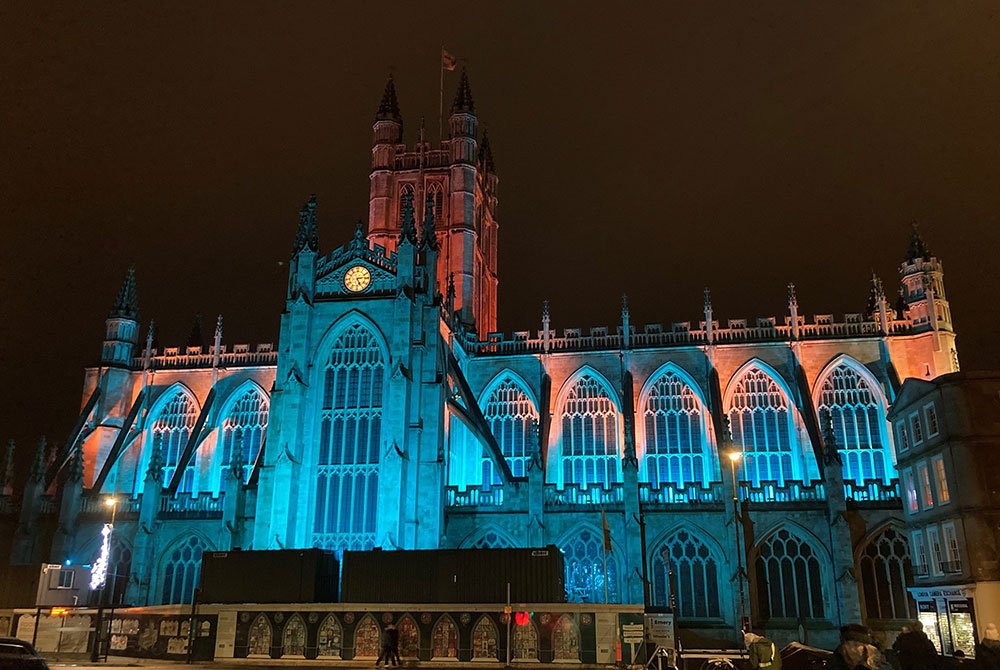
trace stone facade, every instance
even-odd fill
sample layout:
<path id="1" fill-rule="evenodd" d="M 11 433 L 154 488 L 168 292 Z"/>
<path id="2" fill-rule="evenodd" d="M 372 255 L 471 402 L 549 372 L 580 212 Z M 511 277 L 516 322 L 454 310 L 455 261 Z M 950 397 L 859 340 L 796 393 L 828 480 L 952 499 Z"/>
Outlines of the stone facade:
<path id="1" fill-rule="evenodd" d="M 566 554 L 569 599 L 672 605 L 691 644 L 732 638 L 742 610 L 779 641 L 833 642 L 836 625 L 861 619 L 891 631 L 912 613 L 905 591 L 911 560 L 905 544 L 890 561 L 900 572 L 878 587 L 902 598 L 896 611 L 866 597 L 857 577 L 865 550 L 902 526 L 892 435 L 885 416 L 905 377 L 931 379 L 958 369 L 941 265 L 915 232 L 901 269 L 901 302 L 891 306 L 877 278 L 866 313 L 805 318 L 790 285 L 786 316 L 719 322 L 707 291 L 702 321 L 636 327 L 624 303 L 620 325 L 556 331 L 546 304 L 539 330 L 495 334 L 497 271 L 496 174 L 488 144 L 479 133 L 468 80 L 464 75 L 449 120 L 450 137 L 436 146 L 402 144 L 402 119 L 391 80 L 375 118 L 370 219 L 344 246 L 320 253 L 315 198 L 300 211 L 277 347 L 229 344 L 218 321 L 213 342 L 160 348 L 149 328 L 141 344 L 134 275 L 130 273 L 107 321 L 101 363 L 86 370 L 80 417 L 68 444 L 47 461 L 41 450 L 18 510 L 8 486 L 0 508 L 16 532 L 10 551 L 15 562 L 93 560 L 100 526 L 109 520 L 103 496 L 117 497 L 113 559 L 119 570 L 118 601 L 141 605 L 190 600 L 202 551 L 238 548 L 412 548 L 558 545 Z"/>
<path id="2" fill-rule="evenodd" d="M 893 426 L 899 459 L 905 516 L 916 576 L 910 591 L 917 603 L 924 628 L 944 654 L 962 650 L 969 658 L 976 655 L 975 643 L 985 635 L 986 625 L 1000 621 L 1000 568 L 997 530 L 1000 525 L 1000 475 L 995 454 L 1000 442 L 1000 374 L 995 372 L 951 373 L 931 380 L 907 379 L 889 415 Z"/>

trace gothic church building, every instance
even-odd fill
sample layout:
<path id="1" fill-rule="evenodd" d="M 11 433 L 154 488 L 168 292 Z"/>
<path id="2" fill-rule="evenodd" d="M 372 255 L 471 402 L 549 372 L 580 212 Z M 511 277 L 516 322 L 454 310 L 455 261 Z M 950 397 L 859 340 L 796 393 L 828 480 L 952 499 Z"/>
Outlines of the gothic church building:
<path id="1" fill-rule="evenodd" d="M 119 498 L 113 548 L 117 602 L 139 605 L 190 602 L 197 581 L 200 555 L 208 550 L 320 547 L 328 549 L 558 546 L 565 554 L 567 598 L 572 601 L 672 604 L 681 629 L 707 638 L 730 637 L 746 594 L 746 614 L 780 640 L 858 620 L 891 630 L 916 614 L 906 588 L 912 568 L 895 463 L 901 436 L 892 434 L 885 416 L 905 377 L 928 379 L 957 370 L 958 361 L 942 266 L 915 230 L 899 272 L 900 298 L 890 300 L 876 277 L 863 314 L 803 316 L 790 285 L 787 314 L 753 320 L 717 318 L 706 290 L 702 320 L 637 326 L 623 303 L 620 324 L 586 329 L 553 327 L 546 304 L 538 329 L 498 334 L 498 180 L 488 138 L 481 132 L 469 81 L 463 72 L 442 142 L 406 144 L 395 86 L 389 80 L 374 120 L 368 222 L 340 247 L 321 249 L 315 198 L 300 211 L 276 346 L 238 344 L 223 336 L 220 320 L 212 342 L 160 347 L 138 320 L 136 277 L 130 270 L 105 325 L 100 362 L 86 370 L 80 413 L 69 441 L 50 459 L 41 446 L 18 508 L 8 475 L 0 508 L 12 521 L 11 561 L 93 562 L 109 494 Z M 602 512 L 607 515 L 612 545 L 604 570 Z"/>

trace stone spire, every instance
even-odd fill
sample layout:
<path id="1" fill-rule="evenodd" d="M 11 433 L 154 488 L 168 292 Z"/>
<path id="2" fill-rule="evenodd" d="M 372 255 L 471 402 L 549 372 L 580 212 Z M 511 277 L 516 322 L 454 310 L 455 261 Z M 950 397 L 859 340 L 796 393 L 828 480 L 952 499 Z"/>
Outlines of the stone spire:
<path id="1" fill-rule="evenodd" d="M 907 252 L 906 260 L 930 260 L 932 254 L 928 246 L 921 236 L 919 230 L 918 224 L 914 220 L 911 224 L 912 229 Z"/>
<path id="2" fill-rule="evenodd" d="M 421 242 L 421 248 L 433 251 L 438 251 L 438 243 L 435 230 L 434 199 L 433 194 L 428 193 L 425 200 L 425 205 L 423 221 L 423 226 Z"/>
<path id="3" fill-rule="evenodd" d="M 459 84 L 451 109 L 451 114 L 458 114 L 462 113 L 475 114 L 475 105 L 466 69 L 463 67 Z"/>
<path id="4" fill-rule="evenodd" d="M 385 87 L 384 92 L 375 117 L 375 121 L 394 121 L 398 123 L 402 123 L 402 119 L 399 107 L 394 79 L 390 73 Z"/>
<path id="5" fill-rule="evenodd" d="M 703 312 L 705 324 L 706 341 L 711 345 L 713 341 L 714 331 L 714 313 L 711 298 L 710 288 L 706 287 L 703 292 Z"/>
<path id="6" fill-rule="evenodd" d="M 130 266 L 114 302 L 109 318 L 118 318 L 136 320 L 138 316 L 138 301 L 136 287 L 135 270 L 134 266 Z"/>
<path id="7" fill-rule="evenodd" d="M 630 322 L 630 314 L 627 295 L 623 293 L 622 298 L 621 310 L 622 332 L 622 345 L 625 349 L 629 348 L 630 344 L 631 327 Z"/>
<path id="8" fill-rule="evenodd" d="M 485 172 L 489 174 L 495 173 L 496 169 L 490 141 L 488 133 L 484 130 L 479 147 L 479 157 Z"/>
<path id="9" fill-rule="evenodd" d="M 406 240 L 415 245 L 416 243 L 416 232 L 414 212 L 413 193 L 408 190 L 401 197 L 401 220 L 400 241 Z"/>
<path id="10" fill-rule="evenodd" d="M 316 218 L 316 210 L 317 206 L 316 195 L 313 194 L 299 212 L 299 222 L 295 242 L 293 246 L 293 255 L 307 249 L 313 252 L 318 252 L 318 232 Z"/>
<path id="11" fill-rule="evenodd" d="M 15 441 L 11 438 L 8 442 L 4 464 L 3 476 L 0 480 L 0 495 L 10 496 L 13 495 L 14 463 Z"/>
<path id="12" fill-rule="evenodd" d="M 870 316 L 878 314 L 880 302 L 885 299 L 884 289 L 882 281 L 877 275 L 874 270 L 872 270 L 870 282 L 870 288 L 865 314 Z"/>

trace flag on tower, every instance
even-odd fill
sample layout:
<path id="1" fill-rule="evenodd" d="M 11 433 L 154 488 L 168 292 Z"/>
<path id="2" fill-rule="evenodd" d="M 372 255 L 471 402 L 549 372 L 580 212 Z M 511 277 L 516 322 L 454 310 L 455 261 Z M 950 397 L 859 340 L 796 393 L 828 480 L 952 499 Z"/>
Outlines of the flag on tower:
<path id="1" fill-rule="evenodd" d="M 602 517 L 603 539 L 604 549 L 609 552 L 613 553 L 613 548 L 611 540 L 611 533 L 607 517 L 605 511 L 602 509 L 601 513 Z"/>
<path id="2" fill-rule="evenodd" d="M 442 69 L 449 71 L 454 71 L 457 66 L 457 58 L 451 54 L 445 49 L 442 47 L 441 53 Z"/>

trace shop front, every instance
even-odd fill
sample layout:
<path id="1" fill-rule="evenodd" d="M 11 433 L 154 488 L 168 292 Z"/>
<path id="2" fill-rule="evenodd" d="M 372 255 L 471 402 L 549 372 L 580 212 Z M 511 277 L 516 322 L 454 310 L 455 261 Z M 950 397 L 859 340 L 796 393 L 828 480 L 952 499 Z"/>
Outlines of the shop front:
<path id="1" fill-rule="evenodd" d="M 917 604 L 918 618 L 923 625 L 924 631 L 942 654 L 951 656 L 960 650 L 968 658 L 974 658 L 976 651 L 976 646 L 988 624 L 1000 622 L 1000 582 L 980 582 L 971 584 L 910 588 L 911 593 Z"/>

